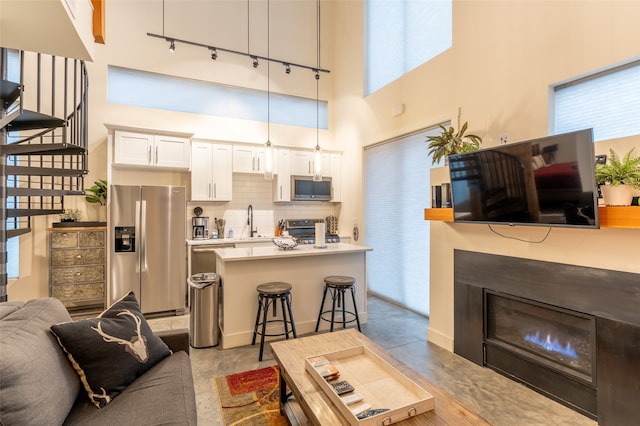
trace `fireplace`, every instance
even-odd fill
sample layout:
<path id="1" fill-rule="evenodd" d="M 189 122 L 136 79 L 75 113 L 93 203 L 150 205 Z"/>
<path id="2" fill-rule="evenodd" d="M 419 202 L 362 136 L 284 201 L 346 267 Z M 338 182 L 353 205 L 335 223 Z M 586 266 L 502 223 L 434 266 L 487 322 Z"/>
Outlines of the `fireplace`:
<path id="1" fill-rule="evenodd" d="M 640 276 L 636 274 L 457 250 L 454 257 L 454 352 L 480 365 L 486 366 L 531 388 L 603 424 L 640 424 L 640 412 L 637 408 L 640 392 L 636 382 L 640 374 L 637 343 L 640 338 Z"/>

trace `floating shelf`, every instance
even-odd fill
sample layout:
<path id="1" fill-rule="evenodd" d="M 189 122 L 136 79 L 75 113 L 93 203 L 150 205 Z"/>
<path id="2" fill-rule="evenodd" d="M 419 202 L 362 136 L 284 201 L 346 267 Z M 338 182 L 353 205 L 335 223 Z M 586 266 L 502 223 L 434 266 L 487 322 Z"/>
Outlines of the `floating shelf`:
<path id="1" fill-rule="evenodd" d="M 612 228 L 640 228 L 640 206 L 617 206 L 615 207 L 599 207 L 600 226 Z M 424 211 L 424 220 L 436 221 L 453 222 L 453 208 L 426 208 Z"/>

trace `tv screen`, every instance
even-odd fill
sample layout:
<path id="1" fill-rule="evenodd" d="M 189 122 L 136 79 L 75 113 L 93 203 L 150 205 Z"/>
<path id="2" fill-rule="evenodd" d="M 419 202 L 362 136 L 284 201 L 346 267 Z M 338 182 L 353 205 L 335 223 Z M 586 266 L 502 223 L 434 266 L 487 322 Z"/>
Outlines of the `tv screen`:
<path id="1" fill-rule="evenodd" d="M 467 153 L 451 155 L 449 160 L 454 222 L 469 222 L 592 228 L 599 228 L 597 186 L 595 180 L 595 159 L 592 129 L 578 131 L 494 147 Z"/>

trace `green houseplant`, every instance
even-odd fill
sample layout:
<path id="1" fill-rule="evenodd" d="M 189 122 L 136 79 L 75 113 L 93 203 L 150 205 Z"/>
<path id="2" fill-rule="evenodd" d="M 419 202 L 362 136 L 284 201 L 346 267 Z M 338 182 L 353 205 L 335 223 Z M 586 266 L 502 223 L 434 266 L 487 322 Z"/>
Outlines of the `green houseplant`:
<path id="1" fill-rule="evenodd" d="M 633 197 L 633 189 L 640 189 L 640 156 L 635 156 L 635 148 L 630 149 L 621 159 L 613 149 L 610 149 L 610 155 L 607 164 L 597 164 L 595 172 L 597 185 L 601 185 L 602 194 L 606 205 L 630 205 Z"/>
<path id="2" fill-rule="evenodd" d="M 479 136 L 472 134 L 465 134 L 468 126 L 467 121 L 457 131 L 450 125 L 448 129 L 441 125 L 439 125 L 442 131 L 440 135 L 432 136 L 427 136 L 428 148 L 428 154 L 431 155 L 433 165 L 439 164 L 444 159 L 446 164 L 448 155 L 474 151 L 479 149 L 482 140 Z"/>
<path id="3" fill-rule="evenodd" d="M 87 194 L 85 198 L 87 202 L 92 203 L 97 203 L 102 206 L 106 205 L 107 201 L 107 180 L 97 180 L 91 188 L 85 189 L 86 193 L 87 192 L 91 194 Z"/>

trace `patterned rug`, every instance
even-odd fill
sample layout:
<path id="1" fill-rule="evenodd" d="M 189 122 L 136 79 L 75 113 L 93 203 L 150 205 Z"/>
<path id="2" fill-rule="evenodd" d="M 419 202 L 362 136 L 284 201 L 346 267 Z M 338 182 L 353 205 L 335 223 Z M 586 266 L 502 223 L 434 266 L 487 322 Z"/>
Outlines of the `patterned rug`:
<path id="1" fill-rule="evenodd" d="M 279 413 L 279 370 L 277 365 L 260 369 L 243 372 L 214 378 L 225 426 L 241 425 L 262 426 L 288 426 L 288 420 Z"/>

